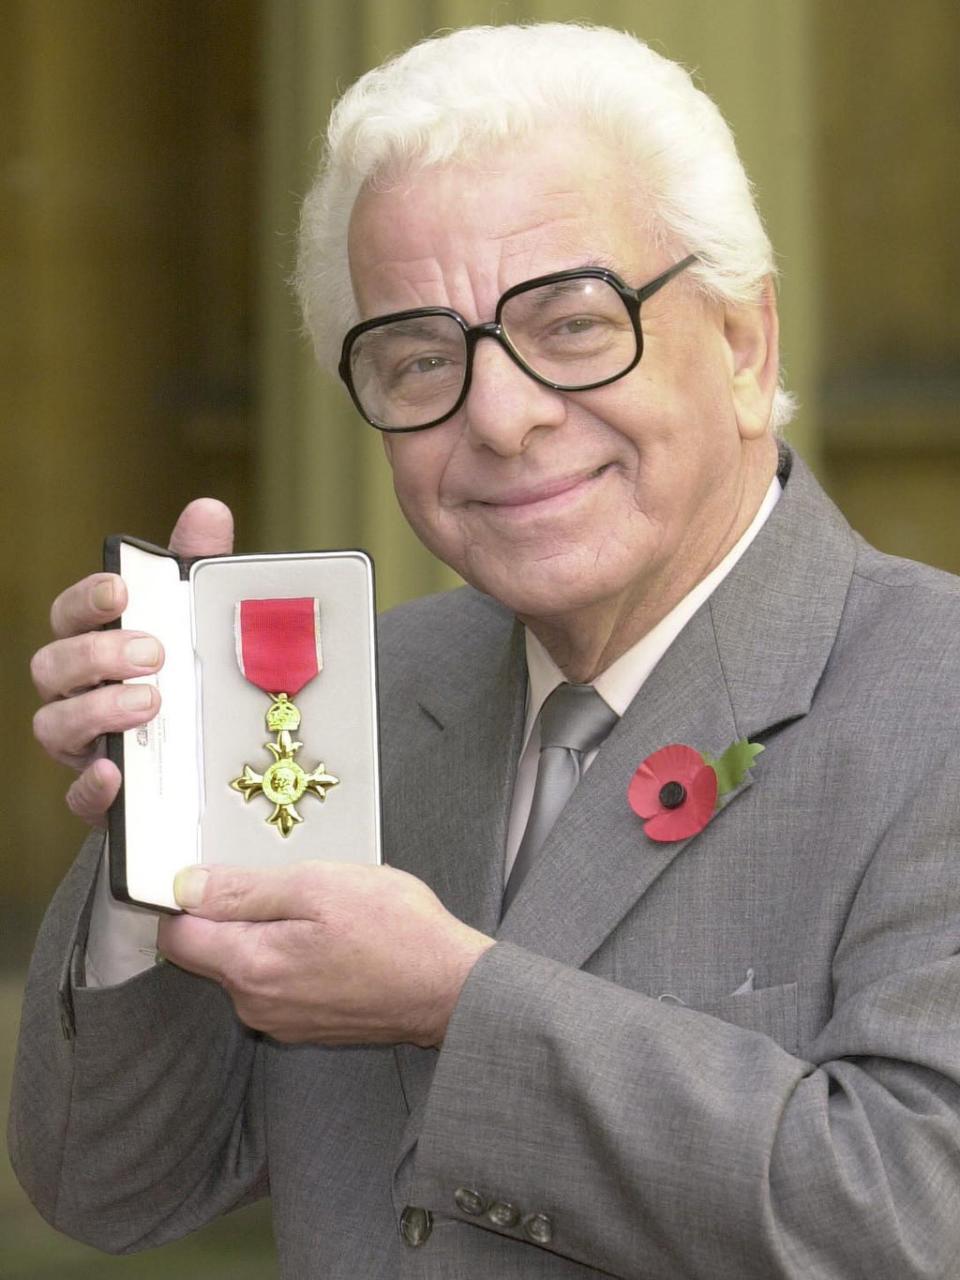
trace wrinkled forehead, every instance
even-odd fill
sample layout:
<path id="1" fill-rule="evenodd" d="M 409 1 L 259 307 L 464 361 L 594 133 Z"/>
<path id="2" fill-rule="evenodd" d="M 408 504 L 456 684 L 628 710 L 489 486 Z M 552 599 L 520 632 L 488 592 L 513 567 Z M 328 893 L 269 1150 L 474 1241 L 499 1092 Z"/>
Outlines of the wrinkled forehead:
<path id="1" fill-rule="evenodd" d="M 354 291 L 361 316 L 422 305 L 459 305 L 453 295 L 469 295 L 478 309 L 487 310 L 503 290 L 534 276 L 589 264 L 605 265 L 638 279 L 657 264 L 659 248 L 649 207 L 613 145 L 576 133 L 563 139 L 555 135 L 531 139 L 477 159 L 382 176 L 365 184 L 355 201 L 349 225 L 348 254 Z"/>

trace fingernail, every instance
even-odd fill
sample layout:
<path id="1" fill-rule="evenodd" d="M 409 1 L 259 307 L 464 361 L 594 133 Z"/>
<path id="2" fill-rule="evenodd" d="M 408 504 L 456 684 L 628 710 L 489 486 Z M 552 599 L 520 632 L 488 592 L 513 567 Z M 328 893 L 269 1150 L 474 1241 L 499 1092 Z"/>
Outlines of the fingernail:
<path id="1" fill-rule="evenodd" d="M 118 701 L 121 709 L 132 711 L 148 709 L 153 701 L 150 686 L 142 684 L 130 684 L 121 686 L 118 695 Z"/>
<path id="2" fill-rule="evenodd" d="M 105 580 L 97 584 L 92 593 L 92 598 L 95 608 L 104 612 L 112 610 L 115 606 L 115 588 L 112 580 Z"/>
<path id="3" fill-rule="evenodd" d="M 200 905 L 203 899 L 205 888 L 209 874 L 208 869 L 199 867 L 190 867 L 178 872 L 174 881 L 174 895 L 178 905 L 187 909 L 194 908 Z"/>
<path id="4" fill-rule="evenodd" d="M 156 666 L 160 659 L 160 649 L 157 641 L 149 637 L 131 639 L 125 646 L 124 656 L 131 665 L 151 668 Z"/>

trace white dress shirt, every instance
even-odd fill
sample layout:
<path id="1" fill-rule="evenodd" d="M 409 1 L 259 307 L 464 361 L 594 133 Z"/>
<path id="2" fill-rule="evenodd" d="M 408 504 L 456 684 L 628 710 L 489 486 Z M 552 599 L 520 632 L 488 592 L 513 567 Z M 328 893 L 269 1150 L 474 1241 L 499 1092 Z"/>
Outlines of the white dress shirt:
<path id="1" fill-rule="evenodd" d="M 728 554 L 662 621 L 594 680 L 594 686 L 615 713 L 622 715 L 679 632 L 738 562 L 769 516 L 782 493 L 778 479 L 774 478 L 753 521 Z M 87 984 L 95 987 L 116 985 L 154 965 L 158 916 L 151 911 L 115 901 L 109 891 L 105 852 L 93 907 L 86 956 Z M 566 678 L 534 635 L 526 630 L 528 686 L 524 736 L 509 820 L 504 874 L 509 877 L 529 814 L 539 761 L 538 715 L 546 697 Z M 585 756 L 584 771 L 594 761 L 596 751 Z"/>

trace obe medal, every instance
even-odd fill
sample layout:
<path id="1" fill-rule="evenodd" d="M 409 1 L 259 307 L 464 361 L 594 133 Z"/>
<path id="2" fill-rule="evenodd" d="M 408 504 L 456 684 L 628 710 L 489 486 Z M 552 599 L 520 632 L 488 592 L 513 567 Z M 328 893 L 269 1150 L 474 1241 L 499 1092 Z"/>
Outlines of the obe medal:
<path id="1" fill-rule="evenodd" d="M 272 699 L 265 715 L 266 727 L 277 736 L 263 747 L 274 757 L 261 774 L 245 763 L 242 773 L 229 784 L 248 801 L 261 795 L 275 807 L 265 820 L 285 838 L 304 819 L 295 805 L 308 793 L 323 802 L 329 789 L 339 784 L 339 779 L 326 771 L 323 761 L 309 771 L 295 759 L 303 744 L 292 736 L 300 727 L 301 713 L 291 699 L 322 670 L 318 600 L 314 598 L 246 600 L 237 603 L 235 614 L 235 636 L 238 665 L 243 676 Z"/>

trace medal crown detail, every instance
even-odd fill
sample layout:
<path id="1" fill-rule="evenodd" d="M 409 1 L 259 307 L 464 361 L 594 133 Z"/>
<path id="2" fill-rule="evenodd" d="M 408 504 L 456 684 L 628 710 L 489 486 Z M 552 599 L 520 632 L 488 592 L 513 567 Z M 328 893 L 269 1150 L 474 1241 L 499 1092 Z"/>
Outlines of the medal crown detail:
<path id="1" fill-rule="evenodd" d="M 289 700 L 286 693 L 282 692 L 276 695 L 265 716 L 267 728 L 270 732 L 279 733 L 283 731 L 295 731 L 299 728 L 301 721 L 301 714 L 297 707 Z"/>

